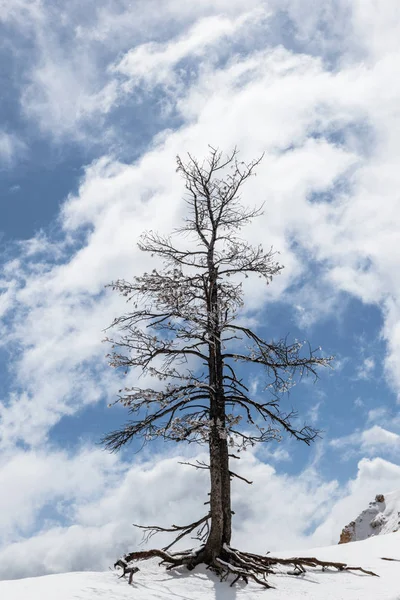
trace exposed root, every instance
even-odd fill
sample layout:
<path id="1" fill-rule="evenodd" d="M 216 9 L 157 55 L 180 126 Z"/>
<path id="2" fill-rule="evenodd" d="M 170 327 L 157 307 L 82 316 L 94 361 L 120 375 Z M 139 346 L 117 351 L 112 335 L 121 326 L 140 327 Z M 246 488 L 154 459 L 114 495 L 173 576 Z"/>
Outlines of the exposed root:
<path id="1" fill-rule="evenodd" d="M 378 576 L 377 574 L 360 567 L 349 566 L 345 563 L 320 560 L 314 557 L 303 557 L 279 558 L 268 555 L 264 556 L 240 551 L 224 544 L 223 549 L 219 556 L 211 557 L 205 546 L 185 551 L 172 553 L 165 550 L 154 549 L 145 551 L 133 552 L 125 556 L 114 565 L 123 568 L 123 576 L 129 574 L 129 583 L 131 583 L 133 574 L 137 571 L 138 567 L 132 567 L 132 563 L 156 557 L 161 559 L 160 564 L 165 564 L 168 571 L 177 567 L 184 566 L 190 570 L 194 569 L 198 564 L 204 564 L 220 577 L 221 581 L 225 581 L 232 575 L 231 587 L 238 581 L 242 580 L 246 583 L 251 580 L 266 588 L 272 588 L 267 579 L 268 575 L 273 574 L 275 566 L 289 566 L 295 569 L 286 573 L 293 575 L 301 575 L 306 573 L 306 568 L 315 568 L 320 567 L 324 570 L 331 568 L 341 571 L 359 571 L 367 575 Z"/>

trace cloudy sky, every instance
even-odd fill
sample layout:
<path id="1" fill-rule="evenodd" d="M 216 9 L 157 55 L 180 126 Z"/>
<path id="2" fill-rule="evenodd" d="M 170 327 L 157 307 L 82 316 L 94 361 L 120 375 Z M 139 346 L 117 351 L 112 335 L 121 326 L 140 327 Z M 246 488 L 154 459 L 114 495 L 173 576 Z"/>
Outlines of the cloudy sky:
<path id="1" fill-rule="evenodd" d="M 254 285 L 246 291 L 246 310 L 265 338 L 287 335 L 307 340 L 336 357 L 334 369 L 323 374 L 317 384 L 304 380 L 285 402 L 324 433 L 311 449 L 289 441 L 268 445 L 244 456 L 239 470 L 255 484 L 234 483 L 235 543 L 259 551 L 336 543 L 342 527 L 377 494 L 400 488 L 400 369 L 400 111 L 400 6 L 397 0 L 205 0 L 86 0 L 0 0 L 1 119 L 0 128 L 1 331 L 0 362 L 0 578 L 8 578 L 72 570 L 107 568 L 119 554 L 132 549 L 140 538 L 130 523 L 183 523 L 199 516 L 207 493 L 207 478 L 176 462 L 198 449 L 156 446 L 135 455 L 134 447 L 119 455 L 109 455 L 97 445 L 101 435 L 124 422 L 124 409 L 106 407 L 115 397 L 121 380 L 107 365 L 103 329 L 126 308 L 124 302 L 104 286 L 114 279 L 140 274 L 150 264 L 135 245 L 143 229 L 171 230 L 182 216 L 182 183 L 175 171 L 175 155 L 190 152 L 201 158 L 210 144 L 227 151 L 237 145 L 245 161 L 266 153 L 255 178 L 248 183 L 243 196 L 253 204 L 265 202 L 265 212 L 244 235 L 279 251 L 285 272 L 267 289 Z"/>

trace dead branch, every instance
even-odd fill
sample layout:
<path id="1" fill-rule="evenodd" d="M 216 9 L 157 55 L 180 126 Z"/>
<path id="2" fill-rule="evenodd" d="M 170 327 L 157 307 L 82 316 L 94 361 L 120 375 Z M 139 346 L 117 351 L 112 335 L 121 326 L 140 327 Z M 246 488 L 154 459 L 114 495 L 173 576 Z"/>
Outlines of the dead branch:
<path id="1" fill-rule="evenodd" d="M 251 485 L 253 482 L 238 474 L 230 470 L 229 473 L 231 477 L 235 477 Z"/>
<path id="2" fill-rule="evenodd" d="M 211 468 L 206 463 L 198 461 L 197 460 L 195 464 L 188 462 L 181 462 L 177 463 L 180 464 L 193 467 L 196 469 L 204 469 L 208 470 Z M 251 485 L 253 482 L 238 474 L 230 470 L 229 469 L 229 473 L 230 477 L 235 477 Z"/>
<path id="3" fill-rule="evenodd" d="M 189 466 L 193 467 L 197 469 L 205 469 L 209 470 L 209 465 L 206 464 L 206 463 L 198 461 L 196 461 L 196 464 L 195 464 L 188 462 L 178 462 L 178 464 Z"/>
<path id="4" fill-rule="evenodd" d="M 196 521 L 188 525 L 182 526 L 173 525 L 169 528 L 162 527 L 157 525 L 151 526 L 146 526 L 135 524 L 132 526 L 144 530 L 142 543 L 147 543 L 156 533 L 173 533 L 180 532 L 179 534 L 172 542 L 162 549 L 162 551 L 166 552 L 174 545 L 184 537 L 194 531 L 198 526 L 200 528 L 195 539 L 202 541 L 204 531 L 204 527 L 200 527 L 206 523 L 210 518 L 210 512 L 207 515 Z"/>

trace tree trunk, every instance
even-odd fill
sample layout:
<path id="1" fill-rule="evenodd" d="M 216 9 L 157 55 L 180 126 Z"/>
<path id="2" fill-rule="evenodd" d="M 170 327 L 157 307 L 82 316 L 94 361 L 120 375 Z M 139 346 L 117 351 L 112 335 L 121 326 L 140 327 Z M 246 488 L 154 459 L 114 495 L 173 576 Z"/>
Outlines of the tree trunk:
<path id="1" fill-rule="evenodd" d="M 231 540 L 231 526 L 232 520 L 231 497 L 231 480 L 229 468 L 229 455 L 227 439 L 223 439 L 220 446 L 221 462 L 222 486 L 223 514 L 224 518 L 223 533 L 223 543 L 230 544 Z"/>
<path id="2" fill-rule="evenodd" d="M 210 533 L 206 543 L 205 553 L 214 558 L 221 555 L 224 543 L 230 545 L 231 535 L 231 522 L 232 518 L 231 507 L 231 482 L 229 468 L 229 455 L 226 428 L 225 400 L 223 390 L 223 363 L 221 355 L 221 346 L 218 334 L 214 343 L 210 345 L 210 356 L 209 360 L 210 372 L 210 386 L 213 391 L 210 400 L 210 433 L 209 442 L 210 464 L 210 478 L 211 482 L 210 495 L 210 504 L 211 522 Z"/>
<path id="3" fill-rule="evenodd" d="M 206 543 L 205 552 L 212 559 L 222 554 L 224 544 L 230 544 L 231 536 L 231 516 L 230 483 L 228 450 L 227 439 L 221 436 L 221 428 L 219 424 L 219 419 L 216 419 L 216 426 L 212 425 L 210 435 L 209 445 L 210 453 L 210 477 L 211 483 L 210 502 L 211 524 L 209 536 Z"/>
<path id="4" fill-rule="evenodd" d="M 212 560 L 223 553 L 223 544 L 230 544 L 231 536 L 231 499 L 228 445 L 226 431 L 226 421 L 223 372 L 223 362 L 221 350 L 221 337 L 219 313 L 218 282 L 218 274 L 214 260 L 214 249 L 216 228 L 209 247 L 208 256 L 209 291 L 208 302 L 209 365 L 210 402 L 210 430 L 209 443 L 210 465 L 210 508 L 211 518 L 210 531 L 204 551 L 207 556 Z"/>
<path id="5" fill-rule="evenodd" d="M 222 546 L 224 542 L 224 523 L 222 475 L 222 465 L 220 447 L 219 433 L 217 427 L 212 427 L 210 434 L 210 441 L 209 445 L 210 453 L 210 507 L 211 519 L 210 532 L 206 544 L 205 552 L 213 559 L 221 554 Z"/>

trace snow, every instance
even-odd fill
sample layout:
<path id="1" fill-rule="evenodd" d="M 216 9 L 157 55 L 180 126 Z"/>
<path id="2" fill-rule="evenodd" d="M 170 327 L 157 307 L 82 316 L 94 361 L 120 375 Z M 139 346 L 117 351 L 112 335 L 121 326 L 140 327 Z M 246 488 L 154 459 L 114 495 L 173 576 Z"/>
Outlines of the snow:
<path id="1" fill-rule="evenodd" d="M 400 491 L 396 491 L 384 495 L 384 501 L 380 502 L 376 500 L 370 503 L 368 508 L 363 511 L 356 519 L 347 526 L 350 530 L 353 541 L 360 541 L 376 535 L 391 533 L 397 531 L 400 527 Z"/>
<path id="2" fill-rule="evenodd" d="M 379 578 L 358 573 L 316 570 L 307 572 L 304 576 L 296 577 L 287 575 L 282 567 L 280 573 L 270 577 L 269 582 L 277 588 L 268 591 L 253 584 L 239 584 L 232 588 L 226 583 L 222 583 L 202 567 L 191 573 L 184 570 L 172 573 L 158 566 L 158 561 L 149 561 L 140 564 L 140 571 L 134 575 L 134 581 L 131 587 L 124 579 L 118 579 L 118 573 L 113 571 L 70 573 L 18 580 L 0 582 L 0 599 L 5 600 L 73 600 L 242 600 L 257 600 L 262 598 L 270 600 L 375 600 L 400 600 L 399 568 L 400 556 L 400 532 L 370 538 L 364 541 L 306 551 L 280 553 L 281 556 L 315 556 L 320 559 L 342 562 L 372 570 L 379 574 Z M 385 561 L 381 557 L 392 558 L 399 562 Z"/>

